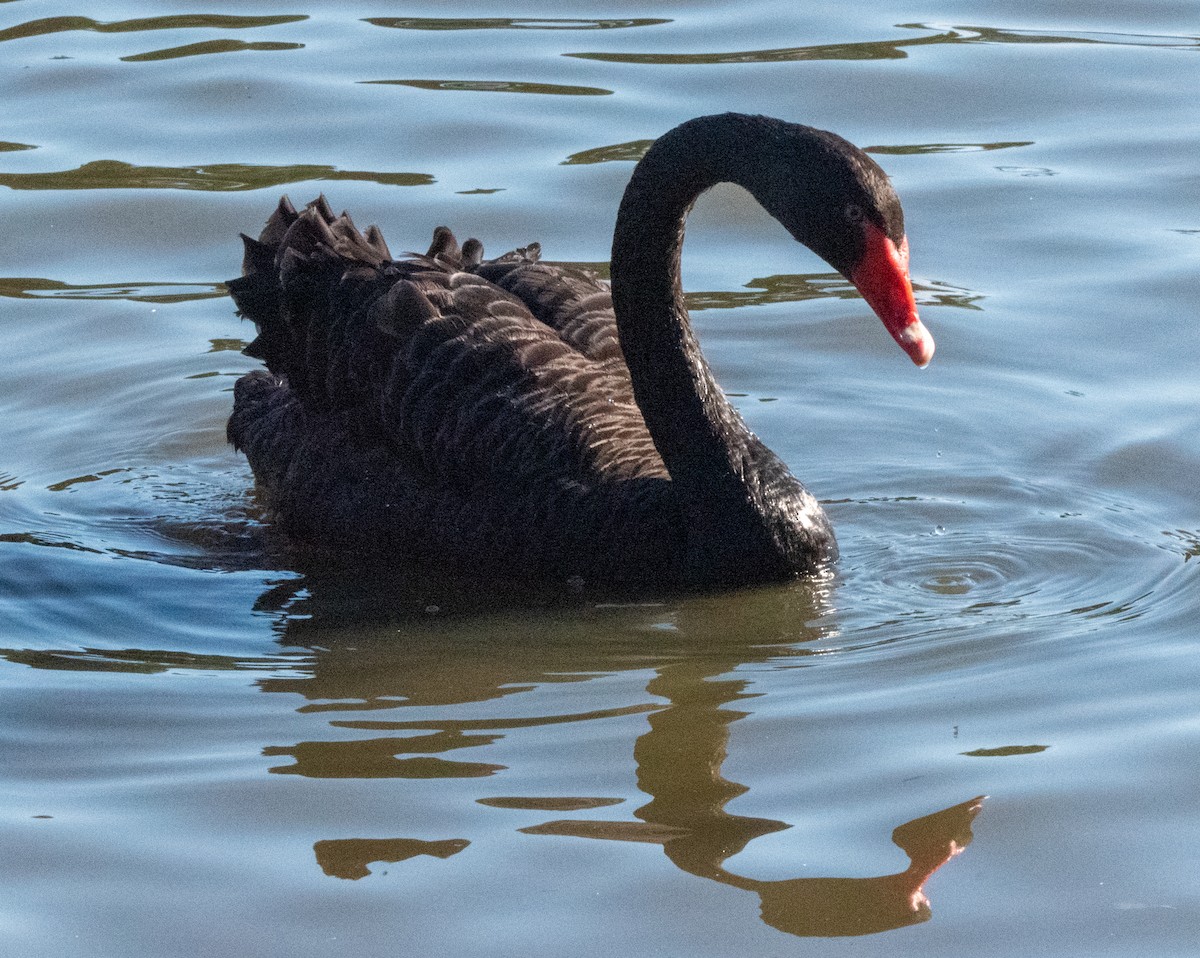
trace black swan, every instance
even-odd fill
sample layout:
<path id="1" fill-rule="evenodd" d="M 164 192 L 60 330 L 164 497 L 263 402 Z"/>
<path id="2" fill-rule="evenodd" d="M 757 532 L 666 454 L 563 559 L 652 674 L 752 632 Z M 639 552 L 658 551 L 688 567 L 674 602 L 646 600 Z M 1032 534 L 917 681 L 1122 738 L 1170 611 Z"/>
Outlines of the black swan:
<path id="1" fill-rule="evenodd" d="M 258 241 L 245 237 L 243 276 L 227 284 L 240 313 L 255 322 L 259 334 L 245 351 L 268 366 L 239 378 L 227 436 L 247 456 L 269 515 L 286 536 L 329 554 L 401 556 L 501 581 L 577 581 L 658 589 L 726 587 L 783 580 L 817 570 L 837 553 L 833 530 L 816 500 L 747 426 L 719 388 L 692 332 L 681 289 L 680 260 L 686 215 L 700 193 L 720 182 L 740 183 L 793 235 L 853 283 L 916 364 L 927 365 L 935 348 L 914 307 L 901 206 L 884 171 L 862 151 L 832 133 L 760 116 L 728 114 L 689 120 L 658 139 L 635 168 L 617 214 L 611 261 L 611 287 L 586 270 L 540 262 L 537 244 L 488 261 L 476 239 L 459 246 L 449 229 L 438 227 L 428 253 L 394 261 L 377 227 L 360 234 L 346 213 L 336 217 L 322 196 L 298 214 L 285 196 Z"/>

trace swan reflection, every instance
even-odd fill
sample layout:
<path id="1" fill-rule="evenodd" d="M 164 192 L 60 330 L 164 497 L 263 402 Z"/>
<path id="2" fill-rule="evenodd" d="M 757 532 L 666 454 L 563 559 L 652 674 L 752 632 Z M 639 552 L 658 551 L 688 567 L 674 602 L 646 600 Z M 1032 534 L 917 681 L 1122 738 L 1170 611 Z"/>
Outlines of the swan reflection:
<path id="1" fill-rule="evenodd" d="M 723 597 L 682 600 L 669 607 L 582 607 L 476 618 L 451 612 L 434 616 L 411 611 L 428 605 L 400 603 L 382 626 L 375 608 L 373 625 L 347 624 L 342 616 L 352 604 L 343 590 L 308 581 L 299 584 L 282 620 L 284 644 L 305 647 L 314 655 L 311 675 L 263 678 L 263 690 L 303 695 L 302 712 L 328 714 L 339 737 L 360 733 L 361 737 L 270 746 L 264 754 L 291 760 L 271 767 L 272 773 L 317 778 L 446 779 L 445 801 L 461 801 L 472 780 L 518 778 L 518 768 L 487 760 L 498 741 L 525 729 L 643 715 L 648 728 L 632 742 L 638 789 L 650 798 L 629 816 L 598 811 L 623 804 L 618 782 L 605 794 L 523 794 L 475 795 L 474 802 L 485 809 L 528 811 L 545 820 L 518 829 L 527 836 L 600 839 L 656 845 L 683 872 L 759 896 L 762 921 L 783 932 L 804 936 L 863 935 L 928 921 L 932 912 L 924 887 L 932 874 L 969 845 L 982 796 L 897 825 L 890 837 L 910 859 L 906 868 L 873 877 L 808 877 L 769 881 L 736 874 L 725 865 L 755 839 L 791 827 L 786 821 L 733 814 L 725 806 L 750 789 L 723 776 L 731 725 L 751 712 L 748 706 L 761 692 L 750 689 L 743 667 L 788 659 L 801 668 L 815 663 L 822 599 L 818 589 L 774 589 Z M 397 863 L 419 856 L 449 858 L 478 840 L 464 834 L 424 840 L 411 837 L 338 837 L 317 842 L 313 851 L 324 873 L 348 880 L 367 877 L 374 863 Z M 592 708 L 532 715 L 522 709 L 520 696 L 554 683 L 590 683 L 600 676 L 632 671 L 649 672 L 645 701 L 597 703 L 594 689 L 580 699 Z M 422 706 L 420 719 L 400 720 L 396 711 Z M 570 818 L 572 812 L 597 813 L 598 817 Z"/>
<path id="2" fill-rule="evenodd" d="M 972 839 L 971 824 L 985 797 L 981 796 L 901 825 L 892 832 L 892 839 L 910 858 L 909 868 L 896 873 L 866 878 L 829 877 L 766 881 L 736 875 L 724 869 L 723 862 L 757 836 L 789 827 L 786 823 L 762 819 L 738 819 L 718 811 L 709 821 L 697 821 L 687 828 L 654 821 L 634 822 L 582 820 L 558 820 L 521 830 L 526 833 L 654 843 L 661 844 L 669 859 L 684 871 L 760 895 L 762 919 L 772 927 L 794 935 L 832 937 L 870 934 L 891 930 L 929 920 L 933 912 L 923 886 L 937 869 L 964 850 Z"/>

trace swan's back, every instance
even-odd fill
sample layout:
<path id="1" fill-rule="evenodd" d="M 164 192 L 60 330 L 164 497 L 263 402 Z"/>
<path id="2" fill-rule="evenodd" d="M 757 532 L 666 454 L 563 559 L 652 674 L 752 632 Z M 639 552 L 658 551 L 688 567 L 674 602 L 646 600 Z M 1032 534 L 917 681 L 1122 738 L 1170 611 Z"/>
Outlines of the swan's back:
<path id="1" fill-rule="evenodd" d="M 657 569 L 666 583 L 677 577 L 683 548 L 676 496 L 636 403 L 617 337 L 607 285 L 590 272 L 540 263 L 536 245 L 486 262 L 476 241 L 459 246 L 449 231 L 439 227 L 428 253 L 394 260 L 377 228 L 361 233 L 346 215 L 334 216 L 322 197 L 299 213 L 284 199 L 257 241 L 245 237 L 244 276 L 227 284 L 242 314 L 255 322 L 259 334 L 246 350 L 268 367 L 238 380 L 229 438 L 247 456 L 276 525 L 319 550 L 388 552 L 445 559 L 475 569 L 500 568 L 509 574 L 622 580 Z"/>

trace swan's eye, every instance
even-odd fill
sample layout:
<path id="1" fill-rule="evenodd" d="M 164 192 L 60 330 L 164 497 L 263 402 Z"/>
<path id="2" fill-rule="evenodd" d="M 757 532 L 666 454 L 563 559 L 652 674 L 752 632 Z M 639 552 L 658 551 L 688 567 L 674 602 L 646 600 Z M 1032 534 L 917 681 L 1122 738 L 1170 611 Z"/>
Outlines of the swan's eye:
<path id="1" fill-rule="evenodd" d="M 855 203 L 848 203 L 844 209 L 843 214 L 846 221 L 852 224 L 859 224 L 863 222 L 865 215 L 863 208 L 859 205 Z"/>

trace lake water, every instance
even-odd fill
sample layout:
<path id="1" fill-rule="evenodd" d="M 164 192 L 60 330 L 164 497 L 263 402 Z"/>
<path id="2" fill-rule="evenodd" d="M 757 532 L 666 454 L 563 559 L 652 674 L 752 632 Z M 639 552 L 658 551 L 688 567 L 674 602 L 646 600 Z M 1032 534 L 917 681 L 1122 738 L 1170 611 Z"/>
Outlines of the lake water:
<path id="1" fill-rule="evenodd" d="M 1200 344 L 1196 330 L 1200 227 L 1200 20 L 1182 0 L 965 2 L 533 3 L 62 3 L 10 0 L 0 3 L 0 925 L 6 952 L 31 958 L 227 955 L 660 956 L 1195 956 L 1200 933 L 1200 634 Z M 873 152 L 904 200 L 918 301 L 940 348 L 930 368 L 916 371 L 847 286 L 732 187 L 706 195 L 691 218 L 684 274 L 707 355 L 749 422 L 826 504 L 843 548 L 835 573 L 820 581 L 711 597 L 621 602 L 590 595 L 511 596 L 415 573 L 310 568 L 278 546 L 258 518 L 248 466 L 223 441 L 234 378 L 256 366 L 221 282 L 240 268 L 239 231 L 256 232 L 282 191 L 301 203 L 322 192 L 402 250 L 424 248 L 436 224 L 481 237 L 492 254 L 539 239 L 549 259 L 603 263 L 620 194 L 640 145 L 687 117 L 730 109 L 770 114 L 834 130 Z"/>

